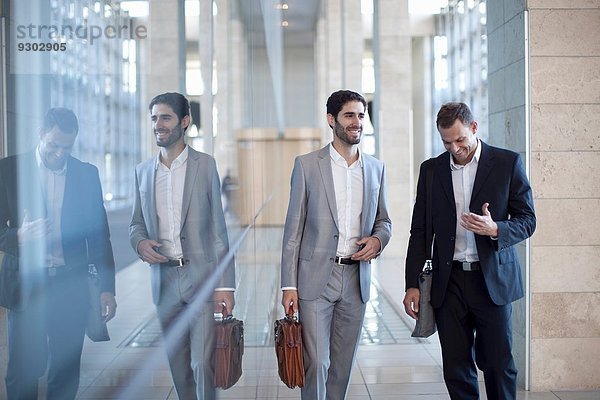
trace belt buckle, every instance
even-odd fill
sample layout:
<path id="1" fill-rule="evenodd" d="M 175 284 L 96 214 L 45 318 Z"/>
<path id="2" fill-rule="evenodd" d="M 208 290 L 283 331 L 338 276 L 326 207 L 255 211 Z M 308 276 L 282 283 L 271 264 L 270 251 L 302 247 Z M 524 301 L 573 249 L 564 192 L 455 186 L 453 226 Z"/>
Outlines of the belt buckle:
<path id="1" fill-rule="evenodd" d="M 334 259 L 334 263 L 338 265 L 345 265 L 342 262 L 343 257 L 336 256 Z"/>
<path id="2" fill-rule="evenodd" d="M 469 262 L 464 261 L 463 263 L 462 261 L 462 270 L 465 271 L 472 271 L 474 270 L 472 266 L 472 264 L 474 264 L 475 263 Z"/>
<path id="3" fill-rule="evenodd" d="M 183 258 L 179 258 L 181 259 L 174 260 L 179 264 L 176 267 L 178 268 L 183 267 L 185 263 Z"/>

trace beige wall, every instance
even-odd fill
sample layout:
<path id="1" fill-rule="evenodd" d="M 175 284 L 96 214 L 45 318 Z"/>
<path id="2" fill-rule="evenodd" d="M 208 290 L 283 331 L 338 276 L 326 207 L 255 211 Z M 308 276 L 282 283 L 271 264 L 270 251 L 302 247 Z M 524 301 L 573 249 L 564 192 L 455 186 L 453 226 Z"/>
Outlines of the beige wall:
<path id="1" fill-rule="evenodd" d="M 531 256 L 531 390 L 599 388 L 600 383 L 600 236 L 597 231 L 600 215 L 600 70 L 600 1 L 594 0 L 551 1 L 529 0 L 530 62 L 531 114 L 531 177 L 538 219 L 538 228 L 532 240 Z"/>

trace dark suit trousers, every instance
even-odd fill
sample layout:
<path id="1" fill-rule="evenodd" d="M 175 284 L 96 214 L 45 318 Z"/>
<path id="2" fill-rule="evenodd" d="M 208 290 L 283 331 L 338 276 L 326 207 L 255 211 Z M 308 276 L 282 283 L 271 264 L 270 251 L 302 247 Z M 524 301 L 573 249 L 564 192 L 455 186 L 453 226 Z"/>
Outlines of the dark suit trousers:
<path id="1" fill-rule="evenodd" d="M 22 400 L 37 399 L 38 385 L 38 378 L 43 375 L 47 367 L 48 377 L 46 396 L 47 400 L 67 400 L 74 399 L 78 390 L 80 374 L 80 362 L 89 305 L 87 281 L 87 267 L 84 271 L 71 272 L 60 276 L 49 277 L 44 288 L 31 297 L 26 307 L 21 311 L 9 311 L 9 360 L 6 377 L 7 395 L 8 400 Z"/>
<path id="2" fill-rule="evenodd" d="M 511 352 L 512 338 L 511 317 L 512 309 L 511 304 L 497 306 L 491 300 L 481 271 L 464 271 L 453 268 L 443 304 L 435 312 L 442 352 L 444 377 L 451 399 L 462 400 L 472 400 L 479 399 L 476 364 L 483 371 L 487 396 L 488 400 L 510 400 L 516 398 L 516 382 L 517 372 Z"/>

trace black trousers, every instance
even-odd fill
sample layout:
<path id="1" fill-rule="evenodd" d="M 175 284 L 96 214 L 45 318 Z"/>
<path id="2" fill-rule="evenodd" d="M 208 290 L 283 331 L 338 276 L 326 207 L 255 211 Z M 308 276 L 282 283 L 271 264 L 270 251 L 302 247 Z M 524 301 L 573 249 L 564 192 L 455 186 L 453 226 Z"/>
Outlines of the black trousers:
<path id="1" fill-rule="evenodd" d="M 84 271 L 71 272 L 47 278 L 44 283 L 35 289 L 25 308 L 21 310 L 10 310 L 8 318 L 8 348 L 9 358 L 6 377 L 7 400 L 37 400 L 38 380 L 47 370 L 48 376 L 46 395 L 47 400 L 67 400 L 74 399 L 78 390 L 80 374 L 80 362 L 89 307 L 87 280 L 87 267 Z"/>
<path id="2" fill-rule="evenodd" d="M 512 304 L 500 306 L 492 303 L 481 271 L 464 271 L 453 268 L 443 304 L 435 312 L 442 352 L 444 377 L 451 399 L 462 400 L 474 400 L 479 399 L 476 364 L 483 372 L 488 400 L 510 400 L 516 398 L 516 384 L 517 372 L 511 352 L 512 344 Z"/>

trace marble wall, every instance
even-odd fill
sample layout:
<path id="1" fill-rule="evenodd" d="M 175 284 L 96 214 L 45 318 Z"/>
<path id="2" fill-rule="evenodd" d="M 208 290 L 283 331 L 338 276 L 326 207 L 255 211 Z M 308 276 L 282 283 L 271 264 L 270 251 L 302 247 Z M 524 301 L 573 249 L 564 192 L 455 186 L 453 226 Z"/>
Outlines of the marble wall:
<path id="1" fill-rule="evenodd" d="M 600 217 L 600 134 L 598 128 L 600 119 L 600 0 L 553 1 L 549 0 L 529 0 L 526 5 L 529 11 L 531 114 L 531 176 L 538 218 L 538 228 L 532 240 L 531 257 L 531 390 L 586 388 L 600 388 L 600 252 L 600 240 L 596 228 Z"/>

